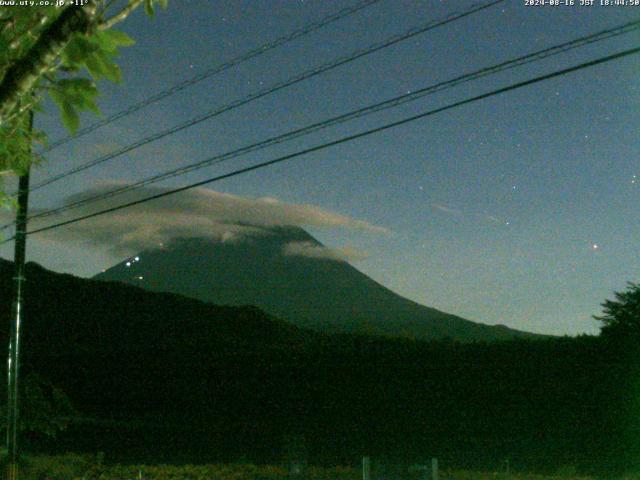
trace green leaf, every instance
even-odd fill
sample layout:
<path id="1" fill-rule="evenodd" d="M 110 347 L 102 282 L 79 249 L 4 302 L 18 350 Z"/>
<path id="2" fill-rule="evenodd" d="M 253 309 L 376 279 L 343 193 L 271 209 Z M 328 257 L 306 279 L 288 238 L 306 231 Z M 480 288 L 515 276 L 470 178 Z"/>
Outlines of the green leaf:
<path id="1" fill-rule="evenodd" d="M 57 85 L 67 91 L 79 91 L 96 92 L 97 94 L 97 89 L 94 83 L 90 80 L 86 78 L 74 78 L 70 79 L 64 79 L 57 82 Z"/>
<path id="2" fill-rule="evenodd" d="M 95 55 L 100 63 L 103 75 L 106 79 L 111 81 L 118 84 L 121 80 L 121 71 L 118 65 L 112 60 L 110 55 L 107 54 L 103 51 L 98 51 Z"/>
<path id="3" fill-rule="evenodd" d="M 92 99 L 85 99 L 85 101 L 83 105 L 83 108 L 91 111 L 100 117 L 101 113 L 101 112 L 96 102 Z"/>
<path id="4" fill-rule="evenodd" d="M 96 42 L 92 42 L 83 36 L 79 35 L 75 35 L 71 41 L 69 42 L 64 51 L 62 56 L 63 64 L 69 67 L 77 67 L 83 63 L 88 58 L 99 49 L 99 47 Z"/>
<path id="5" fill-rule="evenodd" d="M 9 195 L 2 191 L 0 191 L 0 208 L 7 210 L 14 210 L 17 206 L 17 200 L 13 197 Z M 0 235 L 0 239 L 4 240 L 4 238 Z"/>
<path id="6" fill-rule="evenodd" d="M 33 129 L 32 132 L 32 140 L 34 143 L 38 143 L 43 146 L 47 145 L 46 133 L 45 132 L 41 130 Z"/>
<path id="7" fill-rule="evenodd" d="M 145 0 L 144 6 L 146 14 L 150 16 L 152 16 L 154 15 L 154 11 L 153 4 L 152 0 Z"/>
<path id="8" fill-rule="evenodd" d="M 53 89 L 49 91 L 49 93 L 53 101 L 60 107 L 62 106 L 62 105 L 65 101 L 65 97 L 62 91 L 55 89 Z"/>
<path id="9" fill-rule="evenodd" d="M 90 74 L 97 80 L 101 78 L 105 78 L 115 83 L 119 83 L 121 79 L 121 71 L 118 65 L 110 58 L 113 56 L 103 50 L 98 50 L 84 61 L 85 65 Z"/>
<path id="10" fill-rule="evenodd" d="M 103 65 L 97 56 L 93 55 L 86 59 L 84 63 L 87 69 L 92 76 L 97 80 L 104 76 L 104 69 Z"/>
<path id="11" fill-rule="evenodd" d="M 95 85 L 91 80 L 84 78 L 74 78 L 61 80 L 55 83 L 57 88 L 51 91 L 52 99 L 59 105 L 65 102 L 70 102 L 77 110 L 90 110 L 97 114 L 100 113 L 98 108 L 95 102 L 98 95 L 98 91 Z"/>
<path id="12" fill-rule="evenodd" d="M 128 35 L 124 32 L 116 30 L 107 30 L 98 33 L 97 37 L 100 43 L 103 44 L 106 50 L 115 51 L 119 47 L 124 47 L 134 45 L 135 41 Z"/>
<path id="13" fill-rule="evenodd" d="M 72 104 L 68 102 L 64 102 L 61 106 L 62 118 L 64 126 L 69 129 L 72 134 L 76 133 L 79 127 L 79 116 L 77 112 L 74 108 Z"/>
<path id="14" fill-rule="evenodd" d="M 0 170 L 12 170 L 15 172 L 23 172 L 32 161 L 31 146 L 31 132 L 28 126 L 28 113 L 19 116 L 4 125 L 0 129 Z"/>

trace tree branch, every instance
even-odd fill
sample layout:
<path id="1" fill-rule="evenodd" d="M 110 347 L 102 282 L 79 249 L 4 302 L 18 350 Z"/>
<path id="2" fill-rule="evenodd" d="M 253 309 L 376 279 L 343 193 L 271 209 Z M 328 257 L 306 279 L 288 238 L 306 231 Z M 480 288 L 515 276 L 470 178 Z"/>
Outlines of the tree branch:
<path id="1" fill-rule="evenodd" d="M 99 24 L 97 28 L 100 30 L 106 30 L 112 28 L 116 24 L 124 20 L 137 8 L 142 4 L 144 0 L 130 0 L 126 7 L 106 21 Z"/>
<path id="2" fill-rule="evenodd" d="M 4 77 L 0 83 L 0 126 L 4 124 L 19 104 L 22 97 L 32 90 L 38 80 L 56 60 L 75 33 L 87 33 L 93 23 L 96 7 L 92 1 L 83 7 L 68 6 L 42 33 L 36 42 L 25 55 L 8 68 Z"/>
<path id="3" fill-rule="evenodd" d="M 25 36 L 29 36 L 35 39 L 36 35 L 34 32 L 37 28 L 42 27 L 49 21 L 49 16 L 37 13 L 34 17 L 33 21 L 28 25 L 23 27 L 23 31 L 18 35 L 10 42 L 9 47 L 12 50 L 16 50 L 20 45 L 23 41 Z"/>

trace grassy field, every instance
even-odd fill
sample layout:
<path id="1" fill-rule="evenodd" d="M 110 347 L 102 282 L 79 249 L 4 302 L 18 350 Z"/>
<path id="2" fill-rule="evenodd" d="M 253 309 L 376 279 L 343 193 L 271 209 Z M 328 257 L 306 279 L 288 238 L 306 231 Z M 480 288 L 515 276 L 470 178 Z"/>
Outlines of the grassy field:
<path id="1" fill-rule="evenodd" d="M 242 464 L 181 465 L 103 465 L 95 461 L 95 457 L 71 454 L 61 456 L 30 456 L 24 463 L 20 471 L 20 479 L 25 480 L 135 480 L 139 479 L 150 480 L 333 480 L 361 480 L 361 470 L 351 467 L 338 467 L 328 468 L 308 467 L 303 475 L 293 476 L 283 467 L 277 466 Z M 514 473 L 509 475 L 502 473 L 463 471 L 444 471 L 440 472 L 440 480 L 587 480 L 591 478 L 574 475 L 565 475 L 548 476 Z"/>

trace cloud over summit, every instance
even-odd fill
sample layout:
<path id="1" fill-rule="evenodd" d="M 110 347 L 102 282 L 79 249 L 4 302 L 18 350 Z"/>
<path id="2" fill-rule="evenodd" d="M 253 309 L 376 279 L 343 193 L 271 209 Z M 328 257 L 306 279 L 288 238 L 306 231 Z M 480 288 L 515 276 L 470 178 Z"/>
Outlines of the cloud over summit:
<path id="1" fill-rule="evenodd" d="M 245 237 L 265 234 L 268 228 L 281 226 L 322 227 L 354 229 L 375 233 L 388 233 L 384 228 L 312 205 L 286 203 L 270 197 L 254 199 L 202 188 L 187 191 L 154 200 L 42 233 L 41 238 L 52 241 L 83 240 L 108 249 L 113 253 L 126 255 L 179 238 L 204 237 L 217 241 L 235 241 Z M 148 187 L 67 211 L 64 220 L 162 193 L 168 190 L 157 187 Z M 108 192 L 124 185 L 115 183 L 104 183 L 79 194 L 69 196 L 65 202 L 69 204 Z M 293 247 L 296 255 L 315 256 L 308 247 Z M 45 221 L 33 223 L 32 228 L 52 223 L 50 217 Z M 346 258 L 350 256 L 347 248 L 340 254 L 335 251 L 335 257 Z"/>
<path id="2" fill-rule="evenodd" d="M 340 261 L 355 261 L 362 260 L 368 257 L 367 253 L 351 247 L 330 248 L 307 241 L 302 241 L 298 242 L 291 242 L 286 245 L 283 252 L 285 255 L 296 256 L 318 259 L 324 259 Z"/>

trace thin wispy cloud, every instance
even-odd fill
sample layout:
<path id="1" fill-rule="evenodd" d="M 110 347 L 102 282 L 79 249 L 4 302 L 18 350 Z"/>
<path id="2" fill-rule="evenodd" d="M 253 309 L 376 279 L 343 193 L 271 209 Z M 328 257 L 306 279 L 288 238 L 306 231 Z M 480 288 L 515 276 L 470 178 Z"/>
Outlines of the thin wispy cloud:
<path id="1" fill-rule="evenodd" d="M 330 248 L 307 241 L 301 241 L 299 242 L 291 242 L 286 245 L 283 252 L 285 255 L 296 256 L 318 259 L 325 259 L 339 261 L 358 261 L 368 258 L 368 253 L 351 247 Z"/>
<path id="2" fill-rule="evenodd" d="M 205 237 L 217 241 L 236 241 L 248 236 L 268 235 L 268 228 L 282 226 L 319 227 L 359 230 L 376 234 L 387 233 L 387 229 L 368 222 L 326 210 L 315 205 L 286 203 L 271 197 L 254 199 L 206 189 L 195 189 L 162 198 L 42 233 L 40 238 L 57 242 L 80 240 L 106 248 L 113 253 L 127 255 L 145 248 L 154 247 L 178 238 Z M 68 211 L 64 217 L 56 220 L 64 220 L 165 192 L 163 188 L 149 187 Z M 117 183 L 108 183 L 68 197 L 66 203 L 72 203 L 107 192 L 123 184 Z M 355 253 L 345 250 L 334 254 L 346 258 Z M 37 223 L 32 228 L 51 223 L 51 217 Z"/>
<path id="3" fill-rule="evenodd" d="M 463 211 L 463 210 L 440 203 L 434 203 L 436 202 L 430 204 L 432 208 L 446 214 L 454 217 L 457 219 L 465 219 L 468 221 L 496 224 L 495 225 L 506 223 L 494 214 Z"/>
<path id="4" fill-rule="evenodd" d="M 431 203 L 431 206 L 435 209 L 453 216 L 460 218 L 464 216 L 462 211 L 458 209 L 442 204 L 438 203 Z"/>

